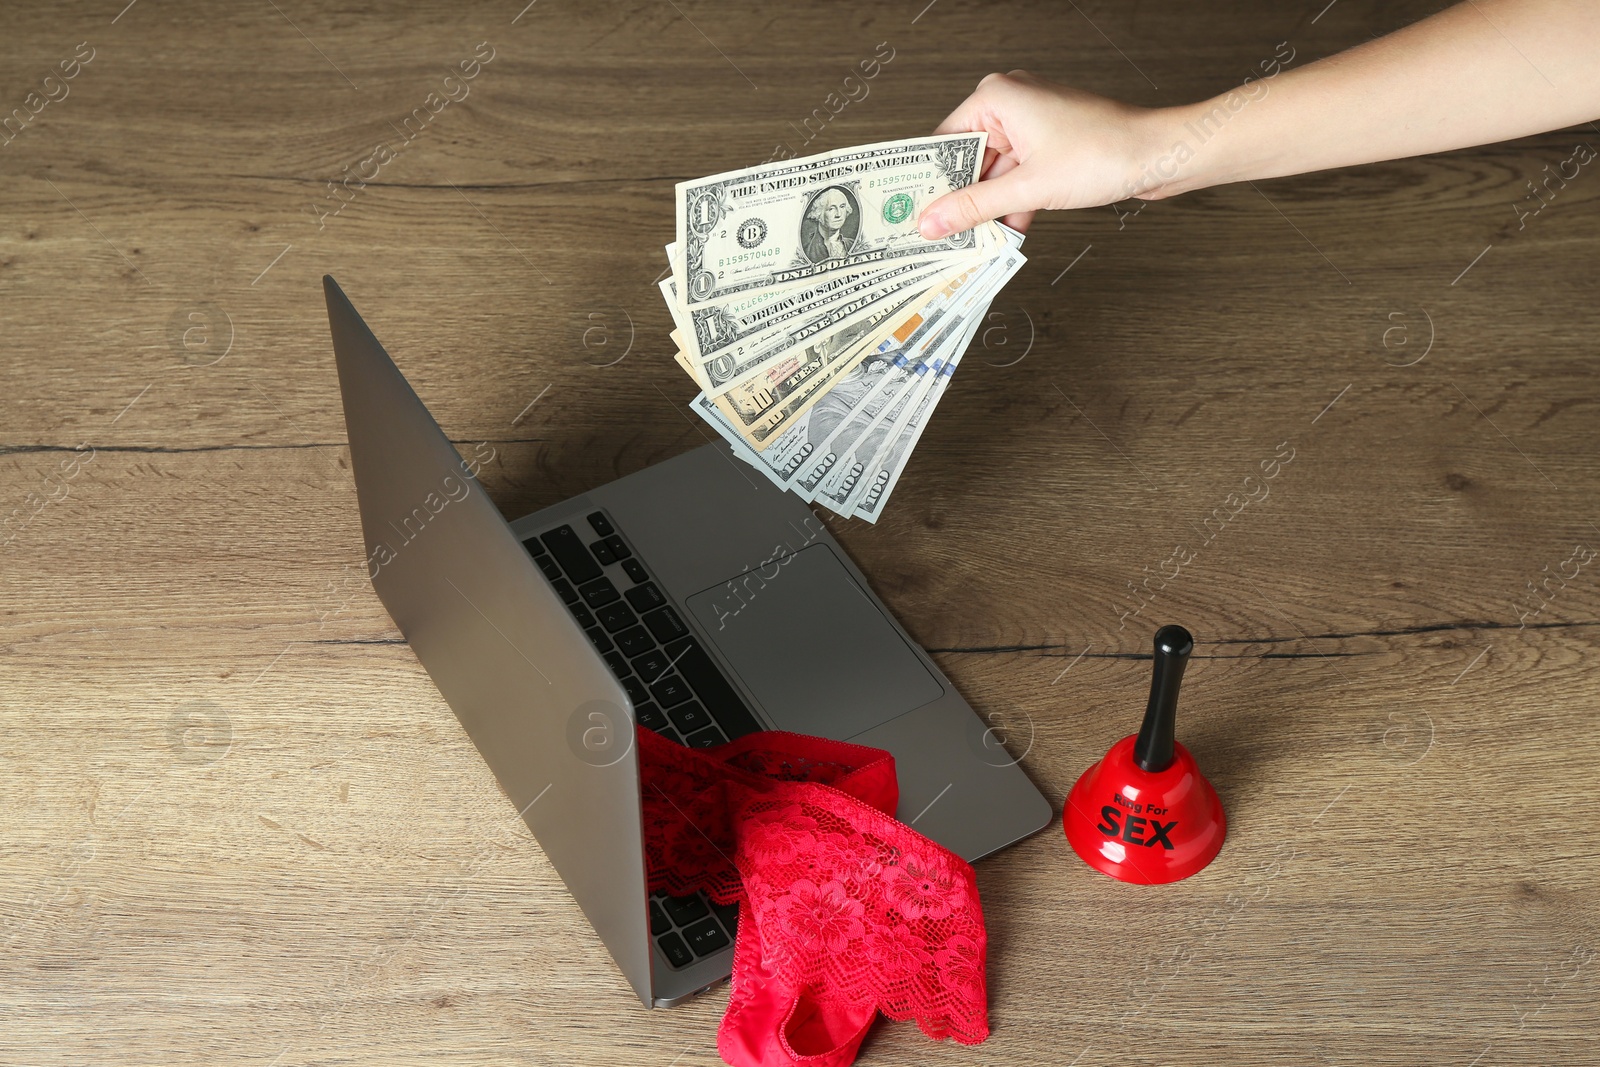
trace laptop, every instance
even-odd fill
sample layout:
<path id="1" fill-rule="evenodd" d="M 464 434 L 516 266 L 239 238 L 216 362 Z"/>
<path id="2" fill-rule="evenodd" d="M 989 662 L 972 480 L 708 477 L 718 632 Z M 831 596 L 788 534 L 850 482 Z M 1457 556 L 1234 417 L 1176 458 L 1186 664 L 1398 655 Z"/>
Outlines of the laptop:
<path id="1" fill-rule="evenodd" d="M 508 523 L 333 278 L 323 278 L 370 575 L 377 594 L 644 1005 L 668 1007 L 725 979 L 731 971 L 737 909 L 715 907 L 702 895 L 674 899 L 647 892 L 635 723 L 691 746 L 716 745 L 759 729 L 787 730 L 886 749 L 897 761 L 901 819 L 971 862 L 1038 831 L 1052 820 L 1052 807 L 968 704 L 871 591 L 866 579 L 807 506 L 734 458 L 724 443 L 706 445 Z"/>

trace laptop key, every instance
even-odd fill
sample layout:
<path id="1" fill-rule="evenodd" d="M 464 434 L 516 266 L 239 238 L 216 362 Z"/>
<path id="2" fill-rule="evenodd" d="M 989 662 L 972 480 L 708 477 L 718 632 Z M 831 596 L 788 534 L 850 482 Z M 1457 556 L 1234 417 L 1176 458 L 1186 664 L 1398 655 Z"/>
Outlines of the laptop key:
<path id="1" fill-rule="evenodd" d="M 669 606 L 660 608 L 643 616 L 643 621 L 657 641 L 664 643 L 688 635 L 688 630 L 673 608 Z"/>
<path id="2" fill-rule="evenodd" d="M 525 540 L 522 543 L 532 556 L 536 557 L 545 556 L 547 551 L 543 544 L 536 536 Z"/>
<path id="3" fill-rule="evenodd" d="M 686 737 L 687 742 L 690 734 L 705 728 L 711 726 L 712 720 L 701 704 L 694 700 L 672 708 L 669 713 L 672 722 Z"/>
<path id="4" fill-rule="evenodd" d="M 677 926 L 682 927 L 707 917 L 710 913 L 705 900 L 697 893 L 693 895 L 681 897 L 667 897 L 662 901 L 665 911 Z"/>
<path id="5" fill-rule="evenodd" d="M 686 737 L 685 744 L 689 747 L 701 748 L 724 744 L 726 740 L 715 726 L 709 726 L 704 729 Z"/>
<path id="6" fill-rule="evenodd" d="M 668 719 L 655 703 L 635 704 L 636 719 L 639 724 L 658 733 L 669 727 Z"/>
<path id="7" fill-rule="evenodd" d="M 632 662 L 632 667 L 644 681 L 649 682 L 653 681 L 671 667 L 671 662 L 664 650 L 656 649 L 635 658 Z"/>
<path id="8" fill-rule="evenodd" d="M 715 919 L 710 917 L 684 930 L 682 936 L 696 956 L 703 957 L 708 956 L 728 946 L 729 940 Z"/>
<path id="9" fill-rule="evenodd" d="M 607 578 L 601 577 L 579 586 L 579 592 L 590 607 L 599 607 L 605 604 L 618 600 L 620 595 L 614 585 Z"/>
<path id="10" fill-rule="evenodd" d="M 615 635 L 616 646 L 627 656 L 632 658 L 643 654 L 656 646 L 655 641 L 643 626 L 636 626 L 620 632 Z"/>
<path id="11" fill-rule="evenodd" d="M 729 934 L 736 937 L 737 930 L 739 906 L 737 904 L 721 905 L 713 903 L 712 908 L 714 912 L 721 921 L 724 928 Z"/>
<path id="12" fill-rule="evenodd" d="M 643 682 L 636 677 L 630 676 L 621 680 L 624 688 L 628 695 L 631 702 L 636 709 L 641 705 L 650 701 L 650 695 Z"/>
<path id="13" fill-rule="evenodd" d="M 587 629 L 598 624 L 592 613 L 580 603 L 572 605 L 569 609 L 582 628 Z"/>
<path id="14" fill-rule="evenodd" d="M 652 935 L 657 935 L 667 932 L 672 928 L 672 924 L 658 904 L 652 900 L 649 904 L 649 910 L 650 930 Z"/>
<path id="15" fill-rule="evenodd" d="M 669 675 L 652 684 L 649 690 L 656 700 L 662 707 L 671 707 L 689 700 L 692 695 L 687 685 L 677 675 Z"/>
<path id="16" fill-rule="evenodd" d="M 616 676 L 620 679 L 627 677 L 632 672 L 628 661 L 618 652 L 614 650 L 603 653 L 606 662 Z"/>
<path id="17" fill-rule="evenodd" d="M 610 565 L 616 563 L 619 557 L 612 550 L 607 539 L 603 539 L 590 544 L 589 549 L 597 560 L 603 565 Z"/>
<path id="18" fill-rule="evenodd" d="M 563 578 L 561 570 L 553 558 L 547 554 L 535 560 L 549 581 L 554 581 Z"/>
<path id="19" fill-rule="evenodd" d="M 703 648 L 690 638 L 667 645 L 667 651 L 674 656 L 676 668 L 706 707 L 712 719 L 720 725 L 728 738 L 735 738 L 760 730 L 761 726 Z"/>
<path id="20" fill-rule="evenodd" d="M 603 543 L 615 558 L 617 560 L 625 560 L 632 555 L 631 551 L 618 535 L 614 534 L 605 538 Z"/>
<path id="21" fill-rule="evenodd" d="M 642 656 L 656 646 L 656 638 L 651 637 L 650 632 L 640 625 L 635 625 L 616 635 L 616 646 L 622 649 L 622 654 L 632 660 L 636 656 Z"/>
<path id="22" fill-rule="evenodd" d="M 653 610 L 666 604 L 666 598 L 653 583 L 648 583 L 626 591 L 626 596 L 633 608 L 641 613 Z"/>
<path id="23" fill-rule="evenodd" d="M 542 540 L 570 579 L 580 585 L 600 576 L 602 571 L 570 525 L 564 525 L 543 535 Z"/>
<path id="24" fill-rule="evenodd" d="M 602 537 L 613 535 L 615 531 L 613 526 L 602 512 L 598 511 L 587 516 L 587 520 L 596 534 Z"/>
<path id="25" fill-rule="evenodd" d="M 598 618 L 607 631 L 613 633 L 637 624 L 638 619 L 625 603 L 618 601 L 602 606 L 597 609 Z"/>
<path id="26" fill-rule="evenodd" d="M 610 638 L 598 626 L 584 631 L 599 652 L 604 653 L 612 650 L 614 646 Z"/>
<path id="27" fill-rule="evenodd" d="M 647 582 L 649 578 L 648 574 L 642 564 L 633 559 L 625 559 L 622 564 L 625 573 L 636 584 Z"/>
<path id="28" fill-rule="evenodd" d="M 678 744 L 682 744 L 682 740 L 675 730 L 669 727 L 656 731 L 660 736 L 668 740 Z"/>
<path id="29" fill-rule="evenodd" d="M 569 605 L 578 603 L 580 599 L 579 593 L 564 579 L 557 579 L 552 581 L 552 586 L 564 602 Z"/>
<path id="30" fill-rule="evenodd" d="M 658 938 L 657 942 L 663 953 L 674 968 L 681 968 L 693 962 L 695 958 L 693 953 L 682 940 L 677 933 L 669 933 Z"/>

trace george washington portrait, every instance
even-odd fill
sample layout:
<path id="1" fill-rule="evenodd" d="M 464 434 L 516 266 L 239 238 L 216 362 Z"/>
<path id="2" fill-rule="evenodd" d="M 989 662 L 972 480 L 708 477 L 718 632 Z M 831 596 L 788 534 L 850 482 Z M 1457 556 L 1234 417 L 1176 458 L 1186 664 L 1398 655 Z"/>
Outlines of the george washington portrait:
<path id="1" fill-rule="evenodd" d="M 845 187 L 831 186 L 816 193 L 807 205 L 800 227 L 801 246 L 809 260 L 814 264 L 846 257 L 854 251 L 858 241 L 860 226 L 860 210 L 854 195 Z"/>

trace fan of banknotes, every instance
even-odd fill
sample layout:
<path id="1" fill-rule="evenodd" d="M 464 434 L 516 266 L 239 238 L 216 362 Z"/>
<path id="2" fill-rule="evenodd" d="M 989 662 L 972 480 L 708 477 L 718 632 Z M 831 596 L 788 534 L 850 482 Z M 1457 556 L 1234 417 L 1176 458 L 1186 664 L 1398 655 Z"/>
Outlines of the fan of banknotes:
<path id="1" fill-rule="evenodd" d="M 844 515 L 876 521 L 993 298 L 1023 263 L 1021 234 L 995 221 L 936 241 L 921 237 L 917 218 L 928 203 L 976 180 L 984 159 L 985 134 L 969 133 L 881 143 L 716 175 L 676 185 L 676 241 L 665 249 L 673 272 L 659 284 L 676 326 L 677 361 L 702 389 L 692 406 L 744 460 L 780 487 Z"/>

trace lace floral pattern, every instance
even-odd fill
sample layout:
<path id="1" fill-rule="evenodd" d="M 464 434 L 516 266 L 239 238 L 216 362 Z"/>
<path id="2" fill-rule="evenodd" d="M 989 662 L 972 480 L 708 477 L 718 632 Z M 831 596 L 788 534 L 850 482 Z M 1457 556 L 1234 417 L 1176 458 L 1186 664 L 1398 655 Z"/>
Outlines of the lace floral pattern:
<path id="1" fill-rule="evenodd" d="M 915 1022 L 931 1038 L 978 1044 L 988 1035 L 985 977 L 986 938 L 973 871 L 963 860 L 892 818 L 898 799 L 892 757 L 879 750 L 779 732 L 754 734 L 714 749 L 688 749 L 641 729 L 639 734 L 650 889 L 679 896 L 701 888 L 720 904 L 739 902 L 741 915 L 729 1007 L 719 1044 L 732 1063 L 728 1049 L 780 1044 L 787 1059 L 749 1056 L 752 1063 L 822 1062 L 789 1043 L 819 1032 L 834 1041 L 839 1019 L 860 1020 L 861 1035 L 875 1013 Z M 778 991 L 793 1001 L 777 1034 L 729 1037 L 729 1029 L 766 1023 L 765 1003 Z M 849 1063 L 855 1044 L 828 1062 Z"/>

